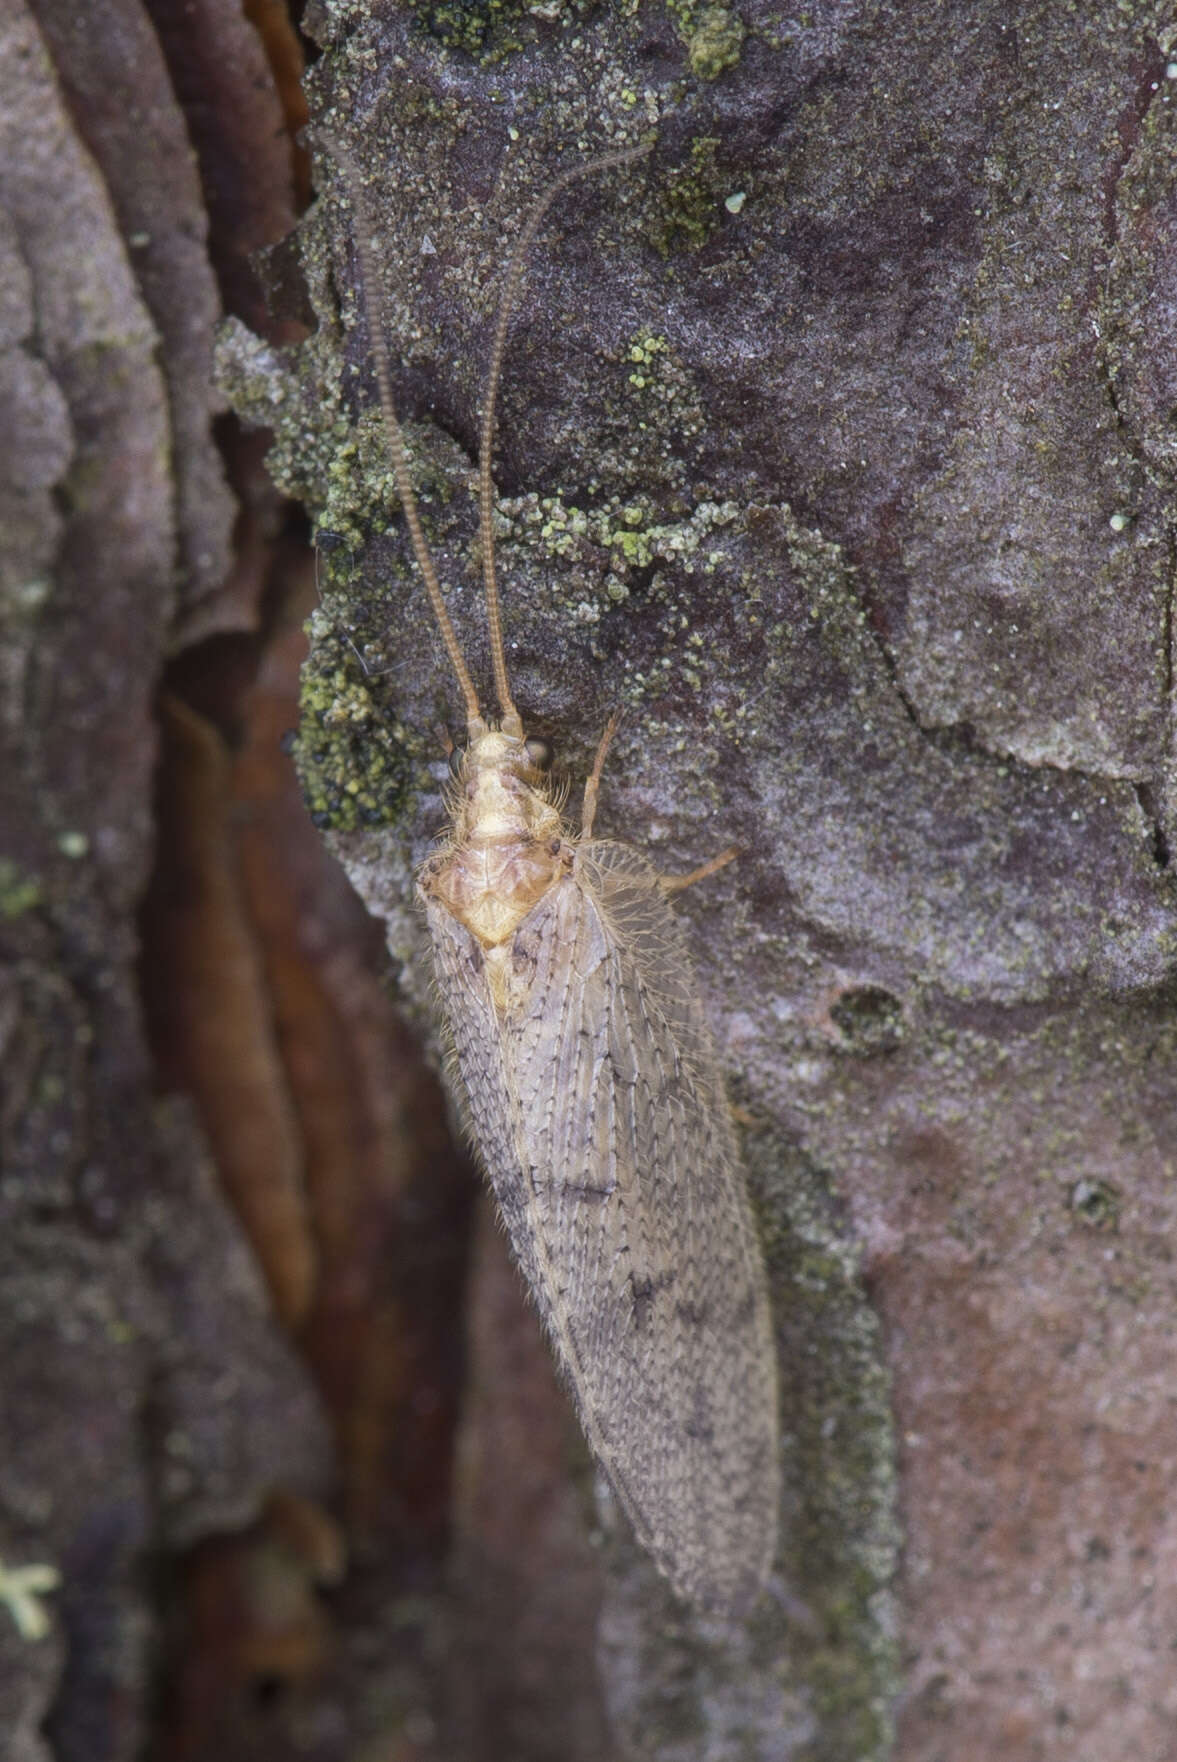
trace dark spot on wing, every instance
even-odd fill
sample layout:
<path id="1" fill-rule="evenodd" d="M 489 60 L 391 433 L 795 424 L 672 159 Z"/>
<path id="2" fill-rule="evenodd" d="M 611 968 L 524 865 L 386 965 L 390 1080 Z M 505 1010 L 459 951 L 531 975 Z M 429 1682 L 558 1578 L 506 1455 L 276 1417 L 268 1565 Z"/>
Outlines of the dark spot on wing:
<path id="1" fill-rule="evenodd" d="M 633 1271 L 629 1274 L 634 1310 L 634 1325 L 639 1334 L 650 1325 L 654 1299 L 659 1292 L 671 1289 L 676 1281 L 676 1272 L 672 1269 L 659 1279 L 649 1275 L 639 1278 Z"/>
<path id="2" fill-rule="evenodd" d="M 691 1414 L 684 1428 L 687 1437 L 708 1444 L 714 1444 L 714 1425 L 705 1389 L 702 1385 L 696 1385 L 693 1394 Z"/>
<path id="3" fill-rule="evenodd" d="M 538 963 L 534 938 L 525 936 L 521 933 L 517 933 L 512 944 L 511 956 L 513 974 L 519 978 L 533 979 L 537 971 Z"/>
<path id="4" fill-rule="evenodd" d="M 654 1280 L 648 1278 L 639 1280 L 631 1272 L 630 1279 L 634 1311 L 634 1326 L 639 1333 L 644 1332 L 649 1325 L 655 1290 Z"/>
<path id="5" fill-rule="evenodd" d="M 592 1204 L 602 1204 L 612 1196 L 616 1190 L 616 1183 L 612 1182 L 607 1185 L 595 1185 L 587 1183 L 568 1182 L 559 1184 L 563 1195 Z"/>
<path id="6" fill-rule="evenodd" d="M 679 1301 L 675 1307 L 675 1317 L 688 1326 L 694 1329 L 702 1328 L 707 1322 L 709 1311 L 706 1303 L 698 1303 L 685 1299 Z"/>

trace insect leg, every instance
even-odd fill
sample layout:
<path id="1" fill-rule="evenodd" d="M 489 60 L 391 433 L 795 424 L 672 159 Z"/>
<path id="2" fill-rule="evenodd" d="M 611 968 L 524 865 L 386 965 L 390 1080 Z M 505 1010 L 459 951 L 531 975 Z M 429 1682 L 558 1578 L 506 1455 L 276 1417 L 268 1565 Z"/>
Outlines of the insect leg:
<path id="1" fill-rule="evenodd" d="M 621 710 L 615 710 L 609 718 L 601 737 L 591 771 L 585 783 L 583 799 L 581 833 L 582 839 L 587 840 L 591 837 L 598 799 L 600 781 L 606 756 L 621 721 Z"/>
<path id="2" fill-rule="evenodd" d="M 724 867 L 739 855 L 739 847 L 734 845 L 727 848 L 716 856 L 693 869 L 681 877 L 659 875 L 659 884 L 663 892 L 669 895 L 680 891 L 708 877 Z"/>
<path id="3" fill-rule="evenodd" d="M 455 745 L 450 735 L 448 728 L 441 724 L 435 724 L 433 730 L 434 735 L 445 754 L 447 761 L 451 761 L 455 750 Z"/>

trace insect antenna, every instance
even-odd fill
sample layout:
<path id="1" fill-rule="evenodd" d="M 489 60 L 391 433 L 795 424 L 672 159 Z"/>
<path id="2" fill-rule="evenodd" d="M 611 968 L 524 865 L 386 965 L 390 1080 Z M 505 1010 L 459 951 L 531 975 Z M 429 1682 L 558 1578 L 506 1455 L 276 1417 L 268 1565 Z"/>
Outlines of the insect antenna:
<path id="1" fill-rule="evenodd" d="M 527 257 L 539 229 L 557 196 L 573 181 L 643 157 L 652 150 L 652 141 L 639 146 L 618 150 L 572 166 L 556 178 L 534 206 L 515 247 L 504 278 L 484 394 L 479 454 L 479 531 L 491 657 L 496 692 L 505 733 L 522 736 L 522 722 L 512 699 L 505 660 L 500 601 L 495 564 L 494 539 L 494 490 L 492 470 L 497 395 L 512 312 L 524 274 Z"/>
<path id="2" fill-rule="evenodd" d="M 378 303 L 373 299 L 380 285 L 375 272 L 375 252 L 359 176 L 352 159 L 337 142 L 321 135 L 344 176 L 351 201 L 361 296 L 368 315 L 369 340 L 392 470 L 414 553 L 448 655 L 464 699 L 469 731 L 472 737 L 485 730 L 479 700 L 442 593 L 437 571 L 421 523 L 415 494 L 412 484 L 405 442 L 392 397 L 390 363 Z"/>

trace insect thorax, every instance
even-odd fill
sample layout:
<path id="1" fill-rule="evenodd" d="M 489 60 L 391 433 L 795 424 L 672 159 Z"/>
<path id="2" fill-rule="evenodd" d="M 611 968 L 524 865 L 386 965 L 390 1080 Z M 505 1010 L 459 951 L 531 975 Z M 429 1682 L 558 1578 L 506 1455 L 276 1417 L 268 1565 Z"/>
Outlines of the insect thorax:
<path id="1" fill-rule="evenodd" d="M 419 881 L 424 892 L 439 901 L 488 950 L 506 943 L 548 889 L 570 869 L 574 848 L 564 835 L 564 828 L 547 779 L 535 769 L 522 738 L 494 730 L 474 737 L 464 756 L 452 808 L 453 832 L 449 845 L 426 863 Z"/>

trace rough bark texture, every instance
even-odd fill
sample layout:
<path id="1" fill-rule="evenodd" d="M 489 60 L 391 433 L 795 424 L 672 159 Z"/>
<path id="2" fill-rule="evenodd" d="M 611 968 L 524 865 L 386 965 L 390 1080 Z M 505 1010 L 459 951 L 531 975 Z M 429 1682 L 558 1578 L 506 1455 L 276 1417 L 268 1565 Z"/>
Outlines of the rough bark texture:
<path id="1" fill-rule="evenodd" d="M 0 956 L 0 1562 L 57 1568 L 48 1639 L 22 1639 L 0 1605 L 0 1728 L 16 1762 L 392 1756 L 400 1762 L 785 1762 L 1167 1759 L 1173 1751 L 1177 1555 L 1172 1152 L 1177 935 L 1172 655 L 1177 35 L 1160 5 L 859 5 L 311 0 L 311 120 L 358 163 L 384 275 L 364 315 L 340 176 L 317 154 L 318 202 L 283 246 L 296 204 L 297 46 L 276 0 L 159 2 L 0 0 Z M 519 707 L 579 782 L 610 707 L 628 712 L 605 778 L 599 825 L 680 870 L 735 841 L 742 860 L 679 901 L 730 1076 L 773 1281 L 785 1412 L 784 1539 L 769 1599 L 740 1627 L 690 1621 L 655 1577 L 592 1475 L 502 1242 L 484 1217 L 465 1304 L 467 1398 L 452 1452 L 468 1184 L 441 1140 L 434 1090 L 376 984 L 373 932 L 316 846 L 280 757 L 309 583 L 296 528 L 257 469 L 261 446 L 219 427 L 206 373 L 222 308 L 221 383 L 241 413 L 273 429 L 270 469 L 316 518 L 322 595 L 305 683 L 298 759 L 312 809 L 388 934 L 405 1010 L 428 1033 L 430 981 L 411 878 L 441 822 L 436 726 L 458 707 L 404 542 L 374 398 L 366 325 L 385 325 L 428 527 L 477 678 L 488 677 L 470 485 L 498 278 L 532 199 L 571 160 L 654 134 L 649 160 L 576 187 L 539 238 L 507 359 L 496 473 L 510 659 Z M 150 710 L 168 650 L 220 631 L 170 672 L 159 737 Z M 305 1497 L 327 1498 L 324 1409 L 335 1433 L 333 1522 Z"/>
<path id="2" fill-rule="evenodd" d="M 209 428 L 214 286 L 203 252 L 203 216 L 180 116 L 137 6 L 92 8 L 87 37 L 64 22 L 65 8 L 4 0 L 0 10 L 0 354 L 5 417 L 0 453 L 0 635 L 4 697 L 0 734 L 0 1024 L 3 1073 L 0 1210 L 0 1554 L 7 1570 L 43 1563 L 60 1576 L 47 1639 L 22 1638 L 4 1610 L 0 1635 L 0 1732 L 13 1762 L 116 1762 L 142 1753 L 151 1714 L 150 1670 L 156 1623 L 147 1565 L 209 1530 L 247 1522 L 274 1480 L 311 1491 L 326 1475 L 326 1431 L 307 1379 L 270 1316 L 261 1281 L 221 1196 L 190 1109 L 156 1097 L 137 994 L 135 915 L 152 857 L 153 696 L 170 623 L 182 600 L 205 593 L 229 557 L 229 499 Z M 142 108 L 134 152 L 127 135 L 130 66 Z"/>
<path id="3" fill-rule="evenodd" d="M 243 399 L 282 405 L 276 469 L 316 510 L 328 584 L 304 701 L 303 767 L 313 801 L 424 1005 L 428 985 L 409 877 L 440 822 L 429 727 L 457 706 L 396 523 L 369 370 L 365 323 L 386 325 L 434 542 L 475 671 L 487 679 L 469 487 L 496 278 L 531 200 L 568 160 L 658 131 L 650 161 L 576 192 L 540 239 L 508 356 L 497 478 L 514 690 L 532 730 L 553 736 L 576 778 L 613 703 L 629 711 L 605 784 L 605 824 L 674 868 L 738 841 L 741 864 L 682 901 L 755 1145 L 755 1189 L 775 1259 L 793 1482 L 777 1598 L 746 1637 L 671 1634 L 641 1563 L 612 1564 L 604 1590 L 602 1680 L 621 1754 L 867 1757 L 884 1753 L 893 1691 L 902 1757 L 1167 1755 L 1171 1740 L 1172 1375 L 1169 1370 L 1174 897 L 1169 871 L 1173 110 L 1160 8 L 814 6 L 802 13 L 749 5 L 313 8 L 309 21 L 327 50 L 313 81 L 313 118 L 358 159 L 386 275 L 363 317 L 341 183 L 325 156 L 303 251 L 322 329 L 286 379 L 237 337 L 225 349 Z M 900 1522 L 906 1537 L 897 1631 L 890 1589 Z"/>

